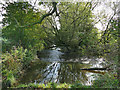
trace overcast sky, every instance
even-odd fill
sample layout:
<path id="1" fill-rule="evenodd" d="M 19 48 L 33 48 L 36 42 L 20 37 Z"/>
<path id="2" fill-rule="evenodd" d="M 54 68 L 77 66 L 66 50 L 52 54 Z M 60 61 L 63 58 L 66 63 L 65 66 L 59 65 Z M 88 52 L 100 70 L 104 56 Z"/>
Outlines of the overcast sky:
<path id="1" fill-rule="evenodd" d="M 109 19 L 113 16 L 114 12 L 111 8 L 107 6 L 103 3 L 102 3 L 96 7 L 93 11 L 94 15 L 96 15 L 96 18 L 97 16 L 99 20 L 99 15 L 101 18 L 104 14 L 108 17 L 104 18 L 109 21 Z M 100 22 L 95 25 L 99 30 L 105 30 L 105 29 L 107 22 L 101 22 L 103 23 Z M 101 24 L 104 23 L 106 24 Z M 102 12 L 103 12 L 103 13 L 102 14 Z M 102 19 L 102 21 L 103 21 L 103 20 Z"/>

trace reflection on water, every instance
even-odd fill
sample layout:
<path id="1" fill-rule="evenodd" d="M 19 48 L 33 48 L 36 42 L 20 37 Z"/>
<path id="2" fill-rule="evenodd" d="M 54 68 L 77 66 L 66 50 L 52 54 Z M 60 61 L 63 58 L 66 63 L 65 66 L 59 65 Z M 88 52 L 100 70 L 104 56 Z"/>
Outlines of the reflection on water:
<path id="1" fill-rule="evenodd" d="M 41 56 L 39 61 L 38 59 L 37 62 L 33 63 L 30 68 L 26 71 L 21 80 L 21 83 L 31 83 L 29 82 L 36 83 L 45 83 L 49 82 L 64 83 L 73 83 L 78 82 L 85 85 L 91 85 L 93 80 L 96 79 L 92 76 L 95 75 L 100 74 L 104 74 L 103 72 L 95 71 L 91 71 L 79 70 L 82 68 L 100 67 L 103 67 L 103 63 L 104 65 L 105 63 L 103 60 L 103 58 L 96 58 L 94 57 L 90 58 L 84 57 L 78 58 L 69 58 L 73 56 L 71 54 L 70 57 L 67 55 L 66 56 L 62 53 L 60 51 L 54 50 L 45 50 L 45 51 L 40 53 Z"/>
<path id="2" fill-rule="evenodd" d="M 61 55 L 62 57 L 63 53 L 57 50 L 45 50 L 41 52 L 40 51 L 39 56 L 40 60 L 51 62 L 58 61 L 62 61 Z"/>

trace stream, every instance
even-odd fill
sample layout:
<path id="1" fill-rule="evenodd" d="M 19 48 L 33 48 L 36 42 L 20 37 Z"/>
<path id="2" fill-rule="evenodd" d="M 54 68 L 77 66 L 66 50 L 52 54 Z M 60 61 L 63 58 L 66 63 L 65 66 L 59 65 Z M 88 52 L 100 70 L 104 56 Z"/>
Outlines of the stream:
<path id="1" fill-rule="evenodd" d="M 103 58 L 93 57 L 86 57 L 88 56 L 80 57 L 79 55 L 75 54 L 67 54 L 60 52 L 59 48 L 51 50 L 45 50 L 40 52 L 38 57 L 40 58 L 29 67 L 25 72 L 21 80 L 20 79 L 20 83 L 24 84 L 33 83 L 46 83 L 50 82 L 61 83 L 67 83 L 71 84 L 76 83 L 74 82 L 80 83 L 84 85 L 92 85 L 92 82 L 96 79 L 95 75 L 96 76 L 99 74 L 103 74 L 106 72 L 104 71 L 91 71 L 79 70 L 82 68 L 92 68 L 97 67 L 101 68 L 105 66 L 103 65 L 107 65 L 106 64 Z"/>

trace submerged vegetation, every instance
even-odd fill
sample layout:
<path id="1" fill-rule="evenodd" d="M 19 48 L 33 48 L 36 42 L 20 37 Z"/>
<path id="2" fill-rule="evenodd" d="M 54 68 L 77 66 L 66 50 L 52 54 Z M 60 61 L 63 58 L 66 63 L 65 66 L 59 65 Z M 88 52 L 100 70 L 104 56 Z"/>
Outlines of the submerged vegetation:
<path id="1" fill-rule="evenodd" d="M 111 19 L 106 19 L 107 15 L 101 13 L 101 16 L 97 17 L 93 14 L 93 10 L 101 3 L 95 2 L 96 3 L 90 2 L 75 2 L 77 3 L 69 2 L 40 2 L 35 6 L 29 2 L 7 2 L 4 4 L 2 4 L 2 9 L 6 13 L 2 13 L 3 18 L 2 21 L 2 43 L 3 41 L 2 48 L 2 70 L 1 68 L 2 74 L 2 84 L 3 88 L 20 88 L 24 87 L 39 88 L 100 88 L 116 88 L 120 86 L 120 80 L 119 69 L 119 57 L 118 52 L 119 54 L 118 48 L 119 50 L 118 43 L 119 34 L 118 32 L 120 27 L 118 23 L 120 22 L 116 16 L 116 11 L 114 11 L 115 14 L 111 17 L 108 17 Z M 92 57 L 90 56 L 104 57 L 106 64 L 115 64 L 112 68 L 103 75 L 98 75 L 96 80 L 93 81 L 92 85 L 88 86 L 82 84 L 77 82 L 73 84 L 68 83 L 64 82 L 60 83 L 50 82 L 39 84 L 40 83 L 34 84 L 36 83 L 22 84 L 20 82 L 20 78 L 25 74 L 28 69 L 34 65 L 34 61 L 36 61 L 37 55 L 42 57 L 41 51 L 52 48 L 60 48 L 60 51 L 65 55 L 69 54 L 67 59 L 70 60 L 70 56 L 85 56 Z M 99 30 L 94 24 L 99 23 L 101 20 L 103 23 L 107 23 L 105 30 Z M 69 71 L 73 69 L 73 65 L 67 64 L 65 66 L 63 65 L 64 69 L 70 67 Z M 108 3 L 114 5 L 114 10 L 117 10 L 118 3 L 112 4 L 114 3 Z M 82 68 L 78 65 L 74 65 L 74 69 L 76 69 L 75 66 L 78 68 Z M 63 70 L 64 75 L 67 75 L 67 71 Z M 41 9 L 36 7 L 41 5 Z M 37 59 L 40 63 L 42 63 L 41 60 Z M 41 64 L 45 67 L 45 63 Z M 94 18 L 100 18 L 98 20 Z"/>

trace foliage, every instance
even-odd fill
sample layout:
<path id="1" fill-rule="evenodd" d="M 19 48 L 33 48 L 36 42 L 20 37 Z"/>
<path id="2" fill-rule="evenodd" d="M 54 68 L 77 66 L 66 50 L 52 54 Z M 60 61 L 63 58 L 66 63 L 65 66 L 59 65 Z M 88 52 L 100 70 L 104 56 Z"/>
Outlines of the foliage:
<path id="1" fill-rule="evenodd" d="M 44 40 L 43 40 L 46 36 L 46 34 L 42 29 L 41 25 L 38 25 L 26 27 L 19 27 L 21 26 L 25 26 L 23 25 L 29 24 L 36 21 L 40 19 L 41 15 L 38 11 L 39 10 L 34 9 L 32 5 L 31 5 L 27 2 L 14 2 L 12 3 L 7 3 L 4 7 L 3 5 L 3 9 L 7 12 L 6 13 L 2 15 L 4 17 L 2 21 L 3 25 L 5 26 L 2 30 L 3 34 L 2 32 L 3 39 L 5 39 L 10 42 L 8 43 L 3 43 L 3 45 L 5 49 L 9 47 L 10 48 L 9 51 L 13 45 L 17 46 L 21 46 L 20 45 L 24 48 L 30 49 L 34 48 L 32 49 L 40 50 L 44 48 Z"/>
<path id="2" fill-rule="evenodd" d="M 103 35 L 99 36 L 98 31 L 94 24 L 95 21 L 93 20 L 94 16 L 92 13 L 92 6 L 91 2 L 71 3 L 72 2 L 62 3 L 64 2 L 55 3 L 55 8 L 52 7 L 52 3 L 38 3 L 41 5 L 46 5 L 46 7 L 50 10 L 49 14 L 54 13 L 52 16 L 45 18 L 43 23 L 33 25 L 30 23 L 40 23 L 38 22 L 44 15 L 42 14 L 46 14 L 47 10 L 39 10 L 34 8 L 30 3 L 26 2 L 11 2 L 13 3 L 8 3 L 4 4 L 2 8 L 6 13 L 2 14 L 3 18 L 2 23 L 4 27 L 2 29 L 3 53 L 2 57 L 3 69 L 2 67 L 3 82 L 4 86 L 17 86 L 17 80 L 20 75 L 22 75 L 22 70 L 27 68 L 31 62 L 34 58 L 34 54 L 33 54 L 36 50 L 40 51 L 45 48 L 49 48 L 54 45 L 57 47 L 61 48 L 62 51 L 67 52 L 79 52 L 76 54 L 85 55 L 99 55 L 101 54 L 109 60 L 113 60 L 111 61 L 116 63 L 114 64 L 119 64 L 118 61 L 118 42 L 118 30 L 119 28 L 117 20 L 112 19 L 109 23 L 111 23 L 110 24 L 106 30 L 99 32 Z M 73 85 L 65 83 L 57 85 L 56 83 L 40 84 L 35 84 L 31 83 L 27 85 L 22 84 L 17 87 L 25 87 L 46 88 L 89 88 L 89 86 L 84 86 L 78 83 L 73 84 Z M 93 87 L 118 87 L 118 81 L 113 75 L 109 75 L 107 74 L 103 76 L 100 76 L 100 78 L 94 82 Z M 26 27 L 20 27 L 26 25 L 30 25 Z M 59 12 L 55 11 L 58 9 Z M 57 7 L 56 9 L 56 5 L 57 3 Z M 12 47 L 15 46 L 17 47 Z"/>
<path id="3" fill-rule="evenodd" d="M 92 87 L 98 88 L 96 87 L 105 88 L 118 88 L 118 79 L 117 79 L 115 74 L 109 73 L 107 73 L 103 76 L 99 76 L 97 80 L 94 81 L 94 83 Z"/>
<path id="4" fill-rule="evenodd" d="M 118 79 L 117 79 L 115 74 L 111 73 L 107 73 L 104 75 L 99 75 L 99 78 L 97 75 L 97 80 L 94 81 L 92 86 L 85 86 L 79 83 L 70 84 L 64 83 L 56 84 L 58 83 L 54 83 L 50 82 L 52 83 L 42 84 L 35 84 L 31 83 L 27 85 L 23 84 L 22 84 L 16 87 L 18 88 L 25 87 L 40 88 L 74 88 L 72 89 L 77 88 L 99 88 L 97 87 L 102 88 L 118 88 Z"/>
<path id="5" fill-rule="evenodd" d="M 11 86 L 12 85 L 15 84 L 17 80 L 15 79 L 19 77 L 17 76 L 20 76 L 20 74 L 22 74 L 23 67 L 24 69 L 28 67 L 28 66 L 33 59 L 34 58 L 32 53 L 31 55 L 31 52 L 26 49 L 25 50 L 21 47 L 16 48 L 15 45 L 12 50 L 10 51 L 12 52 L 7 52 L 3 54 L 2 55 L 2 64 L 3 62 L 2 67 L 3 82 L 3 83 L 7 85 L 8 82 Z"/>
<path id="6" fill-rule="evenodd" d="M 27 2 L 13 2 L 15 3 L 10 3 L 6 4 L 9 6 L 4 6 L 3 9 L 6 10 L 6 14 L 3 14 L 4 18 L 2 22 L 2 23 L 7 27 L 3 28 L 3 38 L 10 42 L 6 47 L 6 44 L 8 43 L 3 44 L 3 49 L 11 46 L 14 45 L 18 46 L 21 45 L 25 48 L 30 49 L 42 50 L 44 47 L 44 46 L 49 48 L 51 46 L 54 44 L 58 47 L 62 48 L 63 51 L 69 51 L 73 52 L 81 50 L 83 54 L 84 53 L 88 50 L 93 50 L 93 52 L 97 52 L 98 47 L 96 42 L 98 41 L 98 37 L 97 32 L 98 32 L 97 28 L 95 28 L 93 24 L 94 20 L 91 18 L 95 17 L 92 15 L 91 8 L 92 7 L 91 3 L 83 3 L 85 2 L 79 3 L 60 3 L 58 7 L 60 12 L 58 19 L 58 21 L 57 23 L 56 20 L 57 16 L 53 15 L 50 17 L 46 18 L 42 25 L 37 25 L 26 27 L 21 27 L 19 26 L 24 26 L 25 24 L 29 24 L 31 23 L 39 20 L 42 14 L 41 13 L 41 12 L 44 13 L 44 11 L 39 12 L 38 10 L 34 9 L 32 5 L 31 5 Z M 59 21 L 60 26 L 59 27 L 61 29 L 58 29 L 58 24 Z M 48 8 L 50 7 L 48 4 Z M 64 7 L 66 7 L 66 11 L 65 9 Z"/>
<path id="7" fill-rule="evenodd" d="M 118 88 L 118 81 L 116 77 L 114 76 L 116 75 L 111 74 L 107 74 L 109 73 L 105 74 L 106 75 L 102 76 L 97 77 L 98 79 L 94 81 L 93 85 L 91 86 L 85 86 L 79 83 L 70 84 L 64 83 L 59 83 L 59 84 L 51 82 L 46 84 L 36 84 L 32 83 L 28 84 L 22 84 L 17 86 L 17 88 L 29 87 L 28 88 L 30 87 L 35 88 L 73 88 L 71 89 L 78 88 L 99 88 L 97 87 L 102 88 Z"/>
<path id="8" fill-rule="evenodd" d="M 50 83 L 44 84 L 37 84 L 31 83 L 27 85 L 26 84 L 22 84 L 16 87 L 19 88 L 27 87 L 30 88 L 28 87 L 37 88 L 54 88 L 52 89 L 59 88 L 90 88 L 90 86 L 84 86 L 80 84 L 75 83 L 77 84 L 71 84 L 61 83 L 59 84 L 51 82 Z M 11 86 L 11 88 L 12 88 L 12 87 Z M 14 88 L 14 87 L 13 86 L 13 88 Z"/>
<path id="9" fill-rule="evenodd" d="M 68 51 L 73 51 L 71 52 L 79 51 L 79 50 L 83 51 L 90 49 L 90 50 L 94 48 L 92 47 L 97 47 L 95 46 L 98 39 L 97 34 L 97 28 L 94 27 L 92 23 L 93 22 L 95 21 L 93 19 L 92 21 L 93 14 L 92 16 L 91 10 L 91 6 L 89 3 L 87 7 L 84 2 L 82 3 L 62 3 L 59 5 L 59 9 L 61 13 L 60 14 L 60 21 L 59 19 L 60 25 L 60 30 L 57 31 L 55 38 L 55 44 L 59 47 L 63 48 L 63 50 Z"/>
<path id="10" fill-rule="evenodd" d="M 102 48 L 101 49 L 105 55 L 106 53 L 115 54 L 117 52 L 118 48 L 118 27 L 119 29 L 118 25 L 118 21 L 115 19 L 113 19 L 108 22 L 109 24 L 107 29 L 106 27 L 106 30 L 101 32 L 102 36 L 101 34 L 100 45 Z"/>

